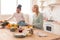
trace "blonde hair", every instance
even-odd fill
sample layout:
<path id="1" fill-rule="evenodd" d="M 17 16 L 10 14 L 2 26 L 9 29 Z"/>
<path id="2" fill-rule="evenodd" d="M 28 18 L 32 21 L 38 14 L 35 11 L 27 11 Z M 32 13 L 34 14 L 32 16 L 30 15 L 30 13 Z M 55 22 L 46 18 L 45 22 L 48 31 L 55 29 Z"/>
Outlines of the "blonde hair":
<path id="1" fill-rule="evenodd" d="M 35 7 L 38 12 L 39 10 L 39 6 L 37 5 L 33 5 L 34 9 Z"/>
<path id="2" fill-rule="evenodd" d="M 33 6 L 36 10 L 36 12 L 39 12 L 39 6 L 37 5 L 33 5 Z"/>

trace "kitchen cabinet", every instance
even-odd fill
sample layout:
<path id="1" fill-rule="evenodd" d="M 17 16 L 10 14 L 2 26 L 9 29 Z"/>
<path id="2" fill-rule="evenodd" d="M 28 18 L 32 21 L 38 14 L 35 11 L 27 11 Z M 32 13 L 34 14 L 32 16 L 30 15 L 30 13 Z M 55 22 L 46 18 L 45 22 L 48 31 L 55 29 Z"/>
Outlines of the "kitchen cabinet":
<path id="1" fill-rule="evenodd" d="M 60 35 L 60 25 L 59 25 L 55 23 L 53 23 L 54 27 L 53 31 L 55 31 L 52 33 L 59 35 Z"/>
<path id="2" fill-rule="evenodd" d="M 52 22 L 46 21 L 45 20 L 43 24 L 44 30 L 45 31 L 51 33 L 53 33 L 54 26 Z"/>
<path id="3" fill-rule="evenodd" d="M 54 22 L 44 21 L 43 28 L 44 26 L 44 31 L 51 33 L 58 35 L 60 35 L 60 25 L 58 25 L 58 24 Z M 47 30 L 47 26 L 50 26 L 52 28 L 50 30 L 52 31 Z"/>

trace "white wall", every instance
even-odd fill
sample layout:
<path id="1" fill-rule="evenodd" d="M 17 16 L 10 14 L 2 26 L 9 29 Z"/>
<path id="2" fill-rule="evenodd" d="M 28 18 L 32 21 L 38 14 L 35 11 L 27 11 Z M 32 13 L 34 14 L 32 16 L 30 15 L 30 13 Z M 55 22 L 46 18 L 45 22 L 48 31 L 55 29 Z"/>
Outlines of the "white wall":
<path id="1" fill-rule="evenodd" d="M 43 15 L 49 19 L 50 19 L 52 15 L 52 19 L 58 21 L 60 21 L 60 5 L 55 5 L 55 7 L 54 7 L 52 12 L 49 7 L 45 8 L 45 12 L 44 10 Z"/>
<path id="2" fill-rule="evenodd" d="M 0 10 L 1 8 L 1 0 L 0 1 Z M 0 12 L 1 14 L 1 9 Z"/>
<path id="3" fill-rule="evenodd" d="M 60 21 L 60 5 L 56 5 L 52 13 L 54 20 L 59 21 Z"/>

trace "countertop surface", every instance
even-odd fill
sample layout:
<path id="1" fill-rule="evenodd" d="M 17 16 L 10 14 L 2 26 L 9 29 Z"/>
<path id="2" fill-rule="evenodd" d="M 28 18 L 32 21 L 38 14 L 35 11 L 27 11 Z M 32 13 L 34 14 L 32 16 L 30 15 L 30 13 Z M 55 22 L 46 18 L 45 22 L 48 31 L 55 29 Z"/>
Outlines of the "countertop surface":
<path id="1" fill-rule="evenodd" d="M 60 37 L 59 35 L 56 35 L 51 33 L 45 32 L 41 30 L 37 29 L 34 29 L 34 34 L 31 36 L 23 38 L 16 38 L 12 35 L 15 33 L 11 32 L 9 31 L 11 30 L 5 29 L 0 29 L 0 40 L 51 40 L 55 39 L 56 40 L 57 39 L 58 40 Z M 37 33 L 40 33 L 48 35 L 46 36 L 48 37 L 39 37 Z"/>

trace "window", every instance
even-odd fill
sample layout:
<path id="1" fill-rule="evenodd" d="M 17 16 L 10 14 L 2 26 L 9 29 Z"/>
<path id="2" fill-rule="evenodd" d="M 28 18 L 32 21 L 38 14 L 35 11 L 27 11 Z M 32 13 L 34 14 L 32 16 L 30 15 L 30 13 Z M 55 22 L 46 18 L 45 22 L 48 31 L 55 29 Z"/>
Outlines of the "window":
<path id="1" fill-rule="evenodd" d="M 22 12 L 26 14 L 31 12 L 31 0 L 18 0 L 18 4 L 21 4 L 22 6 Z"/>
<path id="2" fill-rule="evenodd" d="M 1 0 L 1 14 L 5 15 L 9 14 L 13 14 L 15 12 L 16 8 L 16 0 Z"/>
<path id="3" fill-rule="evenodd" d="M 31 0 L 1 0 L 0 4 L 1 2 L 1 14 L 4 15 L 13 14 L 16 10 L 17 5 L 20 4 L 22 5 L 22 12 L 25 13 L 30 13 L 31 11 Z"/>

